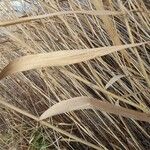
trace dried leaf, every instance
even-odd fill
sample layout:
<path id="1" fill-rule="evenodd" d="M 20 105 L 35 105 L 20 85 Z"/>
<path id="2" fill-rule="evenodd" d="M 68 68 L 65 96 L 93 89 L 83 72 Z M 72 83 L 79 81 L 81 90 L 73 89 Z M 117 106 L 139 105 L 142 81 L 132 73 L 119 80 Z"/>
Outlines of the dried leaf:
<path id="1" fill-rule="evenodd" d="M 45 18 L 50 17 L 58 16 L 62 15 L 73 14 L 83 14 L 94 15 L 98 16 L 105 15 L 119 15 L 123 14 L 122 12 L 114 11 L 103 10 L 101 11 L 87 11 L 84 10 L 80 11 L 62 11 L 54 13 L 39 15 L 35 16 L 25 17 L 17 19 L 10 20 L 8 21 L 0 22 L 0 27 L 4 27 L 6 26 L 18 24 L 22 23 L 36 20 Z"/>
<path id="2" fill-rule="evenodd" d="M 134 119 L 142 121 L 150 122 L 150 114 L 140 112 L 125 108 L 118 106 L 116 106 L 107 102 L 104 102 L 94 98 L 82 97 L 75 97 L 77 98 L 73 98 L 63 101 L 62 101 L 54 105 L 47 110 L 40 116 L 40 120 L 42 120 L 52 116 L 68 112 L 76 110 L 87 109 L 94 109 L 102 111 L 113 114 L 118 115 L 125 117 Z"/>
<path id="3" fill-rule="evenodd" d="M 149 42 L 140 42 L 142 43 L 131 44 L 116 46 L 112 46 L 104 47 L 89 49 L 71 50 L 58 51 L 54 52 L 38 54 L 32 55 L 24 56 L 20 58 L 16 59 L 8 64 L 2 71 L 0 74 L 0 79 L 1 79 L 11 74 L 32 69 L 50 66 L 63 66 L 78 63 L 92 59 L 98 56 L 103 56 L 126 48 L 130 48 L 148 43 Z"/>
<path id="4" fill-rule="evenodd" d="M 105 86 L 105 89 L 108 89 L 111 85 L 112 87 L 112 84 L 116 82 L 118 80 L 123 77 L 125 77 L 125 75 L 115 75 L 117 76 L 113 76 Z"/>

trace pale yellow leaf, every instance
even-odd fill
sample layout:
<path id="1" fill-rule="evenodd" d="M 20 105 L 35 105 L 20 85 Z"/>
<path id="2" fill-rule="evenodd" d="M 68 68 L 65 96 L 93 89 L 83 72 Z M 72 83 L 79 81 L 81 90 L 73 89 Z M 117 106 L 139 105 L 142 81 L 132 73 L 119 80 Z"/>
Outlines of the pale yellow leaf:
<path id="1" fill-rule="evenodd" d="M 124 75 L 115 75 L 117 76 L 113 76 L 105 86 L 105 89 L 108 89 L 111 85 L 112 87 L 112 83 L 113 84 L 121 78 L 126 76 Z"/>
<path id="2" fill-rule="evenodd" d="M 125 108 L 118 106 L 116 106 L 110 103 L 106 102 L 104 102 L 100 100 L 94 98 L 82 97 L 75 97 L 77 98 L 73 98 L 66 100 L 62 101 L 54 105 L 47 110 L 40 116 L 40 120 L 42 120 L 52 116 L 60 114 L 77 110 L 88 109 L 94 109 L 102 111 L 113 114 L 118 115 L 125 117 L 134 119 L 142 121 L 150 122 L 150 114 L 140 112 Z"/>
<path id="3" fill-rule="evenodd" d="M 15 73 L 32 69 L 50 66 L 63 66 L 78 63 L 92 59 L 99 56 L 103 56 L 123 49 L 130 48 L 144 44 L 149 43 L 147 42 L 140 42 L 142 43 L 131 44 L 116 46 L 112 46 L 104 47 L 89 49 L 71 50 L 56 51 L 54 52 L 38 54 L 32 55 L 24 56 L 20 58 L 16 59 L 8 64 L 2 71 L 0 74 L 0 79 L 1 79 L 8 75 Z"/>
<path id="4" fill-rule="evenodd" d="M 101 16 L 106 15 L 119 15 L 123 14 L 122 12 L 114 11 L 103 10 L 99 11 L 89 11 L 84 10 L 80 11 L 63 11 L 52 13 L 40 15 L 34 16 L 24 17 L 17 19 L 10 20 L 8 21 L 0 22 L 0 27 L 8 26 L 11 25 L 18 24 L 22 23 L 36 20 L 45 18 L 50 17 L 58 16 L 62 15 L 73 14 L 81 14 L 94 15 L 99 16 L 103 15 Z"/>

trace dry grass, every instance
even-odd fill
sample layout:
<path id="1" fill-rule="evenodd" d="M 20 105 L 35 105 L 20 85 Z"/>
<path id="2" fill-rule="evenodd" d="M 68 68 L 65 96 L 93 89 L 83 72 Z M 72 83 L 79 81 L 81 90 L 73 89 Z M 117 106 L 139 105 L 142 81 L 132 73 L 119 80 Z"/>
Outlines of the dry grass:
<path id="1" fill-rule="evenodd" d="M 102 0 L 38 0 L 32 1 L 24 0 L 29 7 L 23 11 L 22 10 L 16 11 L 16 8 L 12 7 L 12 0 L 4 2 L 0 2 L 0 66 L 1 71 L 0 76 L 0 94 L 0 149 L 4 150 L 23 149 L 21 150 L 66 149 L 87 149 L 140 150 L 146 150 L 150 149 L 150 135 L 149 120 L 141 121 L 134 120 L 129 114 L 126 118 L 119 115 L 119 111 L 117 115 L 106 113 L 111 111 L 102 111 L 96 109 L 88 110 L 78 110 L 50 117 L 43 121 L 39 121 L 39 117 L 51 106 L 64 100 L 84 96 L 91 98 L 95 98 L 102 102 L 109 102 L 113 108 L 117 108 L 121 112 L 121 107 L 125 110 L 131 110 L 140 114 L 149 116 L 150 110 L 150 47 L 149 43 L 150 39 L 150 6 L 148 1 L 144 0 Z M 77 104 L 70 103 L 78 109 Z"/>

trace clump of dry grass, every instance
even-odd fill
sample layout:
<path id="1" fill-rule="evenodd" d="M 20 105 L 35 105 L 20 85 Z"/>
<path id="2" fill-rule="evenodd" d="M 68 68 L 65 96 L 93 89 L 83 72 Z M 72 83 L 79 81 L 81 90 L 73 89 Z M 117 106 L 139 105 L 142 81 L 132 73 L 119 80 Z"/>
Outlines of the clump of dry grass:
<path id="1" fill-rule="evenodd" d="M 0 144 L 2 149 L 102 149 L 112 149 L 116 150 L 121 149 L 150 149 L 150 133 L 149 129 L 150 95 L 150 53 L 149 48 L 150 34 L 150 18 L 149 3 L 144 0 L 139 1 L 133 0 L 126 1 L 122 0 L 46 0 L 48 1 L 39 0 L 37 1 L 22 1 L 22 5 L 28 5 L 18 10 L 11 3 L 15 1 L 0 2 L 0 50 L 1 58 L 0 69 L 1 67 L 0 79 L 1 104 L 0 111 Z M 51 117 L 49 113 L 46 120 L 39 121 L 39 117 L 49 108 L 51 112 L 55 107 L 60 109 L 61 114 Z M 78 100 L 89 97 L 95 102 L 94 104 L 84 100 L 80 103 L 75 103 L 72 98 L 80 97 Z M 108 104 L 109 108 L 102 109 L 100 104 Z M 69 100 L 69 105 L 61 109 Z M 140 117 L 141 114 L 147 117 L 146 119 Z M 77 110 L 72 112 L 64 113 L 66 111 Z M 125 116 L 120 113 L 123 109 Z M 112 107 L 119 112 L 113 111 Z M 83 108 L 94 108 L 89 110 Z M 115 115 L 108 113 L 115 112 Z M 141 121 L 142 119 L 146 122 Z"/>

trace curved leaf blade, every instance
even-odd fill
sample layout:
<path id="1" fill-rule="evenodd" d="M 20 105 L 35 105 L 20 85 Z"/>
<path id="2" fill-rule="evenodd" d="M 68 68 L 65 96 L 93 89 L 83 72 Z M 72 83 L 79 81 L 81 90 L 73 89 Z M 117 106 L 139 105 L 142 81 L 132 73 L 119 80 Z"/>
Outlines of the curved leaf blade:
<path id="1" fill-rule="evenodd" d="M 118 115 L 125 117 L 134 119 L 142 121 L 150 122 L 150 114 L 140 112 L 129 109 L 114 105 L 110 103 L 101 101 L 97 99 L 93 98 L 83 97 L 75 97 L 77 98 L 73 98 L 66 100 L 62 101 L 54 105 L 47 110 L 40 116 L 40 120 L 42 120 L 52 116 L 60 114 L 77 110 L 88 109 L 93 109 L 102 111 L 113 114 Z"/>

